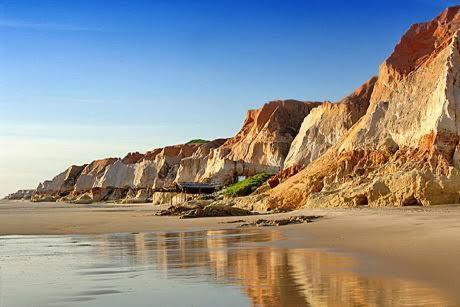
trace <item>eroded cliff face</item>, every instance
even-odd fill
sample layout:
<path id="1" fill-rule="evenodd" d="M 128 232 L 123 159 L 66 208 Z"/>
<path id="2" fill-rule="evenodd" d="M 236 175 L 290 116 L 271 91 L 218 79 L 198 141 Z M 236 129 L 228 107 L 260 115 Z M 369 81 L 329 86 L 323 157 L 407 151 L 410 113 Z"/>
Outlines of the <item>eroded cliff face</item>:
<path id="1" fill-rule="evenodd" d="M 236 176 L 251 176 L 261 172 L 272 173 L 278 172 L 282 167 L 292 142 L 297 134 L 304 118 L 315 108 L 321 104 L 317 102 L 303 102 L 292 100 L 280 100 L 266 103 L 259 109 L 248 111 L 243 126 L 239 132 L 220 146 L 213 148 L 203 155 L 197 168 L 188 172 L 189 176 L 183 177 L 182 169 L 177 181 L 200 181 L 227 184 L 233 182 Z M 184 163 L 190 163 L 190 161 L 184 161 Z"/>
<path id="2" fill-rule="evenodd" d="M 303 167 L 316 159 L 322 155 L 331 147 L 336 144 L 357 121 L 366 113 L 377 78 L 373 77 L 354 92 L 337 103 L 324 103 L 310 112 L 304 119 L 299 132 L 291 144 L 290 149 L 283 167 L 285 168 L 297 166 Z"/>
<path id="3" fill-rule="evenodd" d="M 117 158 L 107 158 L 93 161 L 87 165 L 85 167 L 78 178 L 74 187 L 75 192 L 81 192 L 86 191 L 90 189 L 96 185 L 105 172 L 108 167 L 117 161 Z"/>
<path id="4" fill-rule="evenodd" d="M 163 149 L 161 153 L 157 155 L 154 161 L 157 167 L 157 174 L 154 179 L 153 188 L 156 189 L 163 187 L 167 187 L 172 185 L 175 179 L 182 159 L 190 157 L 203 145 L 197 144 L 186 144 L 184 145 L 168 146 Z"/>
<path id="5" fill-rule="evenodd" d="M 320 105 L 320 103 L 310 102 L 303 102 L 292 100 L 285 100 L 281 101 L 272 101 L 263 105 L 262 108 L 248 111 L 242 128 L 235 137 L 228 140 L 220 149 L 223 152 L 227 150 L 230 151 L 225 156 L 229 159 L 235 161 L 240 160 L 249 163 L 278 167 L 282 167 L 292 142 L 298 133 L 302 122 L 312 109 Z"/>
<path id="6" fill-rule="evenodd" d="M 446 10 L 431 22 L 413 25 L 403 37 L 391 56 L 381 65 L 367 112 L 354 126 L 349 129 L 341 140 L 303 170 L 257 200 L 256 207 L 265 208 L 275 207 L 330 206 L 357 206 L 362 205 L 381 206 L 428 205 L 451 203 L 458 203 L 460 181 L 458 155 L 460 100 L 460 61 L 458 34 L 460 27 L 460 7 L 454 7 Z"/>
<path id="7" fill-rule="evenodd" d="M 35 192 L 35 190 L 33 189 L 23 189 L 19 190 L 6 196 L 4 199 L 11 200 L 30 200 L 33 195 Z"/>
<path id="8" fill-rule="evenodd" d="M 216 139 L 200 146 L 197 150 L 192 156 L 182 159 L 177 173 L 176 180 L 178 182 L 193 182 L 197 181 L 204 176 L 206 169 L 208 161 L 212 152 L 216 149 L 223 145 L 228 139 Z"/>
<path id="9" fill-rule="evenodd" d="M 128 154 L 123 158 L 108 158 L 94 161 L 86 165 L 71 167 L 51 180 L 41 183 L 32 197 L 32 201 L 63 201 L 79 203 L 90 203 L 96 201 L 111 201 L 140 202 L 148 201 L 151 197 L 154 189 L 162 188 L 173 184 L 181 160 L 191 156 L 200 148 L 201 144 L 180 144 L 182 145 L 169 146 L 153 150 L 143 154 L 137 152 Z"/>
<path id="10" fill-rule="evenodd" d="M 31 197 L 31 201 L 54 201 L 58 199 L 62 196 L 67 194 L 73 190 L 76 183 L 83 170 L 85 169 L 86 165 L 78 166 L 73 165 L 67 169 L 63 172 L 57 175 L 51 180 L 47 180 L 39 184 L 35 192 Z"/>
<path id="11" fill-rule="evenodd" d="M 118 200 L 134 201 L 150 199 L 154 191 L 171 186 L 176 182 L 198 181 L 225 184 L 232 183 L 237 175 L 250 176 L 263 172 L 275 173 L 281 169 L 292 142 L 299 130 L 304 117 L 321 103 L 286 100 L 269 102 L 258 109 L 248 112 L 242 128 L 235 136 L 229 139 L 219 139 L 209 142 L 184 144 L 155 149 L 144 154 L 136 152 L 130 153 L 123 158 L 111 158 L 96 160 L 86 165 L 73 167 L 52 179 L 41 184 L 35 194 L 34 201 L 50 201 L 57 200 L 84 203 L 95 201 Z"/>
<path id="12" fill-rule="evenodd" d="M 97 182 L 94 187 L 105 189 L 111 189 L 115 188 L 122 189 L 127 193 L 120 196 L 112 197 L 116 199 L 124 198 L 124 202 L 135 202 L 146 201 L 150 199 L 154 190 L 171 186 L 175 180 L 180 163 L 182 159 L 190 157 L 200 148 L 201 144 L 181 144 L 179 145 L 169 146 L 151 151 L 143 155 L 138 153 L 132 154 L 128 154 L 125 158 L 117 160 L 106 169 L 103 175 Z"/>
<path id="13" fill-rule="evenodd" d="M 253 196 L 234 200 L 237 205 L 256 209 L 295 208 L 306 206 L 385 206 L 430 205 L 460 201 L 460 64 L 459 32 L 460 28 L 460 5 L 446 10 L 432 21 L 413 25 L 402 38 L 391 55 L 380 67 L 378 77 L 372 78 L 353 93 L 336 103 L 303 102 L 291 100 L 273 101 L 248 112 L 242 128 L 235 136 L 227 140 L 221 139 L 203 144 L 184 144 L 155 149 L 144 154 L 131 153 L 122 159 L 112 158 L 94 161 L 87 165 L 71 167 L 54 178 L 41 184 L 32 198 L 37 201 L 58 199 L 79 202 L 85 202 L 123 199 L 127 201 L 148 200 L 154 191 L 178 181 L 197 181 L 224 184 L 232 182 L 237 175 L 249 176 L 262 172 L 274 173 L 284 170 L 267 182 L 273 189 Z"/>

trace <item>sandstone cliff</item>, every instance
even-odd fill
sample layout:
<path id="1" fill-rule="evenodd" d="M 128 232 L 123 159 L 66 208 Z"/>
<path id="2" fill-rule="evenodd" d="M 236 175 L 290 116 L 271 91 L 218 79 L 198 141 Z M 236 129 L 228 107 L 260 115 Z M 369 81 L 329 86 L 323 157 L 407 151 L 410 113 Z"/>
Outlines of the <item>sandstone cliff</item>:
<path id="1" fill-rule="evenodd" d="M 77 179 L 74 188 L 75 192 L 80 192 L 88 190 L 95 186 L 100 179 L 106 171 L 107 167 L 111 165 L 117 161 L 117 158 L 107 158 L 93 161 L 84 167 L 84 168 L 80 175 Z"/>
<path id="2" fill-rule="evenodd" d="M 392 54 L 380 67 L 378 79 L 374 87 L 367 112 L 344 136 L 338 143 L 300 172 L 265 195 L 258 197 L 256 206 L 264 208 L 277 207 L 326 206 L 356 206 L 360 205 L 383 206 L 428 205 L 447 203 L 457 203 L 460 199 L 459 188 L 460 184 L 458 144 L 460 131 L 459 127 L 460 101 L 460 52 L 458 38 L 460 27 L 460 6 L 446 10 L 432 21 L 412 26 L 402 38 Z"/>
<path id="3" fill-rule="evenodd" d="M 225 184 L 233 182 L 236 176 L 251 176 L 261 172 L 274 173 L 278 172 L 282 167 L 292 142 L 299 131 L 302 121 L 311 110 L 321 104 L 317 102 L 303 102 L 292 100 L 284 100 L 282 101 L 272 101 L 265 104 L 259 109 L 248 111 L 242 128 L 235 136 L 229 139 L 223 144 L 207 151 L 200 158 L 200 163 L 194 165 L 195 169 L 185 172 L 186 167 L 185 163 L 191 164 L 191 160 L 185 160 L 178 177 L 178 181 L 204 181 Z M 187 172 L 187 176 L 182 175 Z"/>
<path id="4" fill-rule="evenodd" d="M 191 156 L 203 145 L 199 144 L 182 144 L 184 145 L 168 146 L 163 148 L 161 152 L 155 157 L 154 161 L 156 168 L 156 176 L 154 177 L 153 188 L 156 189 L 171 186 L 175 179 L 182 159 L 187 158 Z"/>
<path id="5" fill-rule="evenodd" d="M 89 203 L 95 201 L 118 201 L 131 202 L 148 201 L 151 197 L 154 190 L 172 185 L 176 177 L 181 160 L 190 157 L 203 147 L 209 146 L 205 144 L 184 144 L 155 149 L 144 154 L 136 152 L 127 154 L 124 158 L 109 158 L 97 160 L 82 166 L 73 166 L 55 177 L 40 184 L 32 197 L 32 201 L 64 201 L 80 203 Z"/>
<path id="6" fill-rule="evenodd" d="M 201 145 L 193 155 L 187 158 L 182 159 L 177 173 L 176 180 L 178 182 L 192 182 L 197 181 L 204 176 L 206 169 L 208 161 L 210 157 L 212 151 L 221 146 L 228 140 L 226 139 L 217 139 Z"/>
<path id="7" fill-rule="evenodd" d="M 275 173 L 281 169 L 292 142 L 299 130 L 304 117 L 321 103 L 286 100 L 266 103 L 259 109 L 248 111 L 242 129 L 231 139 L 219 139 L 209 142 L 194 142 L 155 149 L 146 153 L 130 153 L 123 158 L 108 158 L 94 161 L 84 166 L 73 166 L 51 180 L 40 184 L 33 198 L 34 201 L 51 201 L 56 200 L 86 203 L 94 201 L 117 200 L 133 201 L 150 199 L 154 191 L 170 186 L 179 181 L 203 181 L 224 184 L 231 183 L 238 175 L 251 176 L 262 172 Z"/>
<path id="8" fill-rule="evenodd" d="M 336 103 L 324 103 L 310 112 L 304 119 L 299 132 L 292 143 L 284 165 L 285 168 L 296 166 L 296 165 L 303 166 L 308 164 L 322 155 L 332 146 L 336 144 L 355 123 L 366 113 L 374 86 L 378 78 L 374 77 L 355 90 L 355 92 Z"/>
<path id="9" fill-rule="evenodd" d="M 86 165 L 81 166 L 77 166 L 73 165 L 67 169 L 50 180 L 47 180 L 39 184 L 37 188 L 35 193 L 30 197 L 34 201 L 54 201 L 62 196 L 67 194 L 73 190 L 76 183 L 81 173 L 85 169 Z"/>
<path id="10" fill-rule="evenodd" d="M 91 199 L 95 201 L 107 200 L 107 198 L 114 200 L 125 199 L 125 202 L 131 202 L 146 201 L 151 198 L 153 190 L 173 185 L 181 160 L 191 156 L 200 148 L 201 144 L 182 144 L 156 149 L 145 154 L 135 153 L 130 153 L 122 159 L 116 159 L 106 166 L 103 171 L 98 172 L 97 178 L 94 182 L 90 189 L 86 189 L 86 194 L 83 201 L 88 201 Z M 78 193 L 73 193 L 75 200 L 82 201 L 82 192 Z M 98 188 L 96 197 L 92 188 Z M 116 195 L 113 194 L 115 190 Z"/>
<path id="11" fill-rule="evenodd" d="M 243 126 L 236 136 L 230 139 L 220 147 L 221 152 L 229 151 L 225 156 L 234 161 L 240 160 L 245 162 L 278 167 L 282 167 L 291 144 L 298 132 L 302 122 L 312 109 L 320 105 L 320 103 L 310 102 L 303 102 L 292 100 L 286 100 L 282 101 L 272 101 L 263 105 L 260 109 L 252 110 L 248 111 Z"/>
<path id="12" fill-rule="evenodd" d="M 23 189 L 19 190 L 6 196 L 4 199 L 11 200 L 30 200 L 32 196 L 35 192 L 35 190 L 31 189 Z"/>
<path id="13" fill-rule="evenodd" d="M 336 103 L 303 102 L 291 100 L 272 101 L 255 110 L 248 112 L 242 128 L 234 137 L 205 143 L 185 144 L 155 149 L 144 154 L 132 152 L 123 158 L 110 158 L 94 161 L 87 165 L 71 167 L 51 180 L 41 183 L 32 197 L 36 201 L 61 199 L 66 201 L 85 202 L 108 200 L 138 201 L 150 199 L 153 192 L 179 181 L 198 181 L 225 184 L 232 182 L 236 176 L 250 176 L 262 172 L 274 173 L 284 170 L 267 182 L 274 189 L 253 196 L 234 200 L 238 205 L 257 209 L 294 208 L 305 206 L 384 206 L 429 205 L 460 201 L 460 59 L 459 35 L 460 27 L 460 5 L 446 10 L 432 21 L 412 26 L 397 45 L 394 51 L 380 67 L 378 77 L 369 80 L 349 96 Z"/>

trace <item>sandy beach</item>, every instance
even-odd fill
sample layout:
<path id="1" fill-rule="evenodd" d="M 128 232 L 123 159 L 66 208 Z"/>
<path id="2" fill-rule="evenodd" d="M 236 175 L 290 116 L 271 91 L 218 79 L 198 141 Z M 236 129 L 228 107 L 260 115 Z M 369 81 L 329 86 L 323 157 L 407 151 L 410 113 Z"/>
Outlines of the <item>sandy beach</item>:
<path id="1" fill-rule="evenodd" d="M 279 227 L 288 240 L 278 243 L 288 247 L 327 248 L 336 251 L 361 255 L 365 259 L 359 269 L 368 274 L 374 273 L 404 276 L 429 282 L 444 289 L 458 300 L 460 298 L 458 277 L 460 272 L 460 206 L 455 205 L 425 208 L 419 207 L 404 208 L 320 209 L 304 209 L 282 214 L 264 215 L 263 218 L 272 219 L 293 215 L 320 215 L 325 217 L 312 223 Z M 147 204 L 125 205 L 106 204 L 96 205 L 74 205 L 55 203 L 38 203 L 3 201 L 0 204 L 0 235 L 49 235 L 72 234 L 96 234 L 130 232 L 177 231 L 232 228 L 240 225 L 226 222 L 237 220 L 254 221 L 262 216 L 188 219 L 182 220 L 176 217 L 161 217 L 153 215 L 160 207 Z"/>

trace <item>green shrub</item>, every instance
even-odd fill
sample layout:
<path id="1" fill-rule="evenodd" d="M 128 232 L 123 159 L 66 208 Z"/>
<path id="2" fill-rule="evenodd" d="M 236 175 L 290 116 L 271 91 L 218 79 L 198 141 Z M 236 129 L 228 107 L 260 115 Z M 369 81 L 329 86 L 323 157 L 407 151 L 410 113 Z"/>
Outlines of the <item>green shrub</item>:
<path id="1" fill-rule="evenodd" d="M 272 175 L 265 173 L 261 173 L 256 175 L 239 182 L 232 184 L 225 188 L 223 192 L 226 197 L 236 197 L 249 195 L 270 178 Z"/>
<path id="2" fill-rule="evenodd" d="M 185 144 L 204 144 L 209 142 L 208 140 L 200 139 L 194 139 L 190 141 Z"/>

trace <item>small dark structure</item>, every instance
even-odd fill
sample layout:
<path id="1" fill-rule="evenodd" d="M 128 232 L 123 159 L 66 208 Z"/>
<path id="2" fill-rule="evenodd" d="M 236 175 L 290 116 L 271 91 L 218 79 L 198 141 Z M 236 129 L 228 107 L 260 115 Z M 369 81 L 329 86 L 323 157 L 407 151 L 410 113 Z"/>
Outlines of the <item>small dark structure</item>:
<path id="1" fill-rule="evenodd" d="M 176 185 L 178 191 L 182 193 L 191 194 L 211 194 L 219 190 L 222 187 L 219 185 L 210 183 L 190 182 L 177 182 Z"/>
<path id="2" fill-rule="evenodd" d="M 160 192 L 164 196 L 161 198 L 168 199 L 167 201 L 171 206 L 186 202 L 190 200 L 203 199 L 207 199 L 211 196 L 205 196 L 213 193 L 221 189 L 222 187 L 221 185 L 209 183 L 191 182 L 179 182 L 160 188 L 155 189 L 155 192 Z M 154 192 L 153 198 L 153 202 L 156 203 L 156 195 Z"/>

